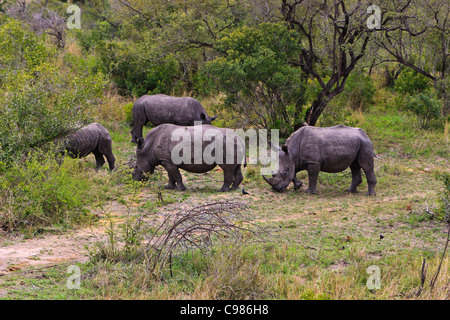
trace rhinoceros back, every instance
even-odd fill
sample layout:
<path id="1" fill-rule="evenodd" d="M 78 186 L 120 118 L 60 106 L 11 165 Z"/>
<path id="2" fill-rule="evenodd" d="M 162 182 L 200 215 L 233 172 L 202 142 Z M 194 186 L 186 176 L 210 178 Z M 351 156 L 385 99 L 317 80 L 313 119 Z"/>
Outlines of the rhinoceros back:
<path id="1" fill-rule="evenodd" d="M 245 145 L 242 138 L 229 129 L 215 127 L 210 125 L 192 126 L 181 126 L 170 124 L 163 124 L 150 131 L 145 138 L 145 142 L 147 150 L 147 154 L 156 155 L 161 158 L 170 159 L 173 163 L 173 156 L 172 152 L 175 147 L 181 149 L 185 146 L 190 145 L 186 148 L 191 151 L 189 158 L 190 164 L 195 164 L 196 160 L 194 150 L 198 145 L 201 156 L 206 155 L 203 153 L 208 146 L 212 149 L 210 145 L 216 139 L 223 141 L 215 146 L 222 146 L 222 157 L 220 163 L 241 164 L 245 163 Z M 195 166 L 191 166 L 188 171 L 195 172 Z M 204 138 L 209 135 L 215 136 L 213 140 L 209 138 Z M 186 140 L 186 134 L 190 137 Z M 183 168 L 183 164 L 179 167 Z"/>
<path id="2" fill-rule="evenodd" d="M 373 161 L 373 145 L 366 133 L 361 129 L 338 125 L 338 126 L 325 128 L 308 126 L 303 127 L 298 130 L 288 138 L 287 143 L 289 149 L 294 155 L 297 167 L 301 168 L 308 163 L 315 163 L 320 164 L 322 171 L 329 172 L 340 172 L 347 168 L 359 154 L 364 154 L 365 159 Z"/>
<path id="3" fill-rule="evenodd" d="M 109 133 L 104 127 L 97 123 L 92 123 L 80 129 L 74 133 L 68 136 L 66 147 L 68 153 L 73 156 L 80 157 L 85 157 L 96 148 L 101 138 L 107 139 L 111 139 Z"/>
<path id="4" fill-rule="evenodd" d="M 170 123 L 178 125 L 185 125 L 190 126 L 194 125 L 194 121 L 201 121 L 201 113 L 206 114 L 206 113 L 202 105 L 195 99 L 188 97 L 173 97 L 161 94 L 150 96 L 144 96 L 138 99 L 140 100 L 137 105 L 141 104 L 143 108 L 147 121 L 151 122 L 155 126 L 166 123 Z"/>

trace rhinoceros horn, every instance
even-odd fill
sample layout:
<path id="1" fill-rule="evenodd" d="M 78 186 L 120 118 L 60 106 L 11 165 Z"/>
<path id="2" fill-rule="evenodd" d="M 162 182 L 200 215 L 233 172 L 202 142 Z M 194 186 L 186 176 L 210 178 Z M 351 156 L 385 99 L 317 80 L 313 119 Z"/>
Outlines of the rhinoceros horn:
<path id="1" fill-rule="evenodd" d="M 274 185 L 274 179 L 273 177 L 269 177 L 263 176 L 263 177 L 269 185 L 272 185 L 270 186 Z"/>
<path id="2" fill-rule="evenodd" d="M 213 116 L 215 117 L 211 117 L 211 121 L 215 120 L 218 116 Z"/>

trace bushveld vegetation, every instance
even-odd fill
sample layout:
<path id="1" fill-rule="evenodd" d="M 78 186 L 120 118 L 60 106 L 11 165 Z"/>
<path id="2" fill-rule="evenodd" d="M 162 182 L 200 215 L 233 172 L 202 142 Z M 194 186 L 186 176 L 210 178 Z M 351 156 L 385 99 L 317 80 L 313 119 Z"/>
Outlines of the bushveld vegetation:
<path id="1" fill-rule="evenodd" d="M 33 238 L 85 228 L 103 227 L 106 234 L 85 247 L 90 261 L 79 265 L 82 271 L 81 289 L 67 289 L 67 264 L 8 274 L 0 278 L 0 298 L 22 299 L 449 299 L 450 287 L 448 245 L 450 177 L 449 166 L 448 56 L 449 4 L 445 1 L 380 1 L 383 17 L 380 32 L 366 29 L 368 3 L 356 1 L 335 1 L 325 6 L 323 1 L 251 0 L 221 1 L 71 1 L 82 8 L 81 30 L 66 30 L 66 1 L 17 1 L 7 1 L 0 9 L 0 246 L 9 247 L 18 237 Z M 182 172 L 188 189 L 183 192 L 163 190 L 167 175 L 160 169 L 145 183 L 132 181 L 127 163 L 136 151 L 130 141 L 131 107 L 136 97 L 157 93 L 196 97 L 210 114 L 218 115 L 215 126 L 278 129 L 283 140 L 304 123 L 320 126 L 345 125 L 363 128 L 373 141 L 376 152 L 377 197 L 345 193 L 351 179 L 350 171 L 319 175 L 319 196 L 290 188 L 283 194 L 275 194 L 260 176 L 259 165 L 243 167 L 245 196 L 238 190 L 223 194 L 217 193 L 222 177 L 219 169 L 203 175 Z M 58 143 L 61 138 L 93 120 L 109 129 L 118 166 L 112 173 L 103 168 L 96 173 L 93 155 L 81 160 L 59 155 Z M 379 266 L 382 286 L 370 290 L 368 266 Z M 298 179 L 307 180 L 306 172 L 299 172 Z"/>

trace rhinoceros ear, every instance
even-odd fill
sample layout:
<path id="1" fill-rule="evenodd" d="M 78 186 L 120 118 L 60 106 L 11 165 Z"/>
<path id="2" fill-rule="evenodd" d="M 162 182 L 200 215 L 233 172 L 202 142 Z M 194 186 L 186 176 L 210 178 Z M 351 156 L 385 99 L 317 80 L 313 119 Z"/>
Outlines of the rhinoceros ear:
<path id="1" fill-rule="evenodd" d="M 283 152 L 286 152 L 284 153 L 288 154 L 288 147 L 285 145 L 284 144 L 281 148 Z"/>
<path id="2" fill-rule="evenodd" d="M 144 138 L 138 138 L 137 141 L 137 148 L 140 149 L 143 147 L 144 143 Z"/>
<path id="3" fill-rule="evenodd" d="M 200 114 L 200 118 L 203 122 L 206 118 L 206 117 L 204 113 L 202 113 Z"/>

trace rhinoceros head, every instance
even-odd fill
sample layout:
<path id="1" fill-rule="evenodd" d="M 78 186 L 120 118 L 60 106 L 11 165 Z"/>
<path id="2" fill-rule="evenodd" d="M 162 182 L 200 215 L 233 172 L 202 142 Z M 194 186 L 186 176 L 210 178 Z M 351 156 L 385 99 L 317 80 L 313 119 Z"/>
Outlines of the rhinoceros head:
<path id="1" fill-rule="evenodd" d="M 279 151 L 279 160 L 278 171 L 274 172 L 271 177 L 267 177 L 263 176 L 263 177 L 275 191 L 282 192 L 286 189 L 290 182 L 294 179 L 295 175 L 295 164 L 290 155 L 288 151 L 288 146 L 282 146 Z"/>
<path id="2" fill-rule="evenodd" d="M 200 117 L 202 122 L 202 124 L 211 125 L 212 121 L 214 121 L 217 117 L 218 116 L 210 117 L 204 113 L 201 113 Z"/>
<path id="3" fill-rule="evenodd" d="M 132 174 L 133 180 L 138 181 L 146 180 L 149 178 L 144 173 L 150 172 L 152 175 L 154 171 L 154 167 L 151 166 L 148 157 L 150 157 L 149 153 L 145 151 L 144 146 L 145 142 L 144 138 L 140 138 L 137 140 L 136 157 L 136 161 L 133 162 L 134 168 Z"/>

